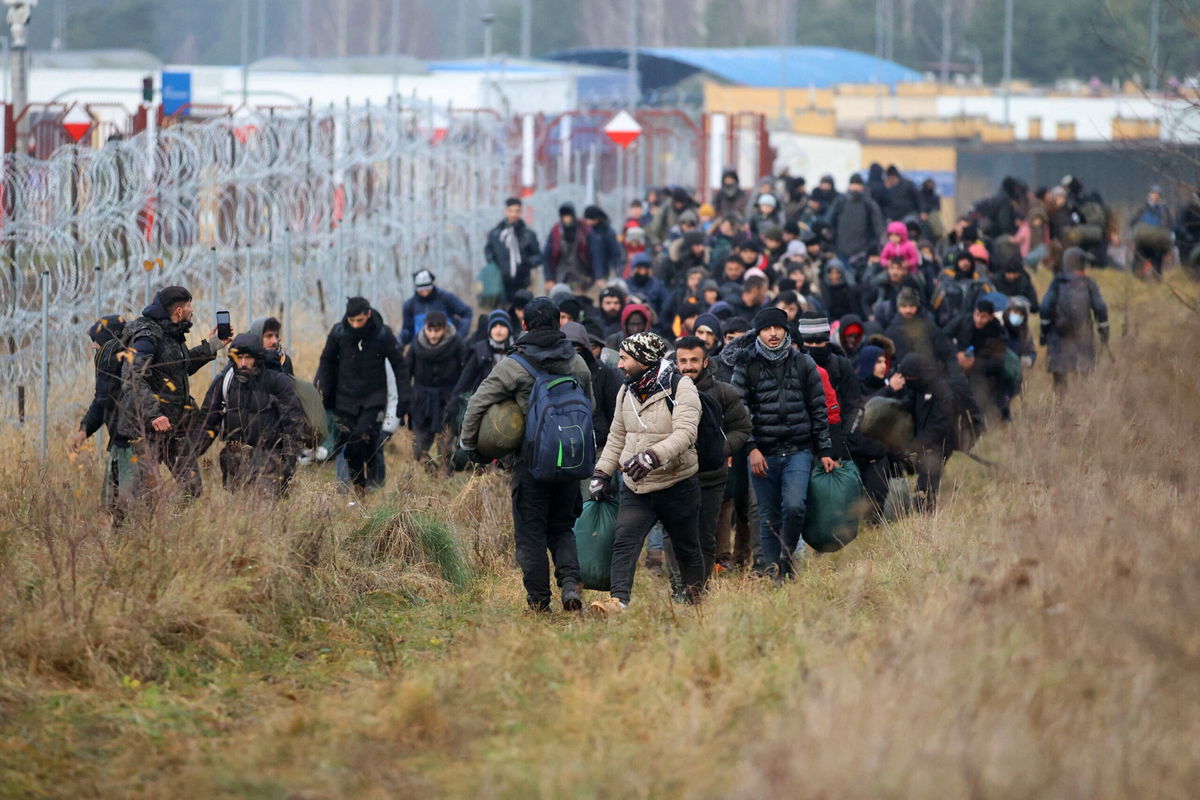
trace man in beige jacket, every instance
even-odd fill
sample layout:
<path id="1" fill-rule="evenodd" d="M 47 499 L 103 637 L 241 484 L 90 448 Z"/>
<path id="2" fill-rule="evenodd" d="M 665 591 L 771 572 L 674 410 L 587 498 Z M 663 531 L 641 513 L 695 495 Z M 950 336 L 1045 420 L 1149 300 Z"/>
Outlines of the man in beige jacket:
<path id="1" fill-rule="evenodd" d="M 647 332 L 630 335 L 622 342 L 618 366 L 626 382 L 619 392 L 607 442 L 589 486 L 595 498 L 607 493 L 611 477 L 619 470 L 624 471 L 612 558 L 610 599 L 593 603 L 592 611 L 608 617 L 624 610 L 630 599 L 637 562 L 647 534 L 656 522 L 661 521 L 674 549 L 690 603 L 698 601 L 705 577 L 698 535 L 700 492 L 695 442 L 702 409 L 698 392 L 691 379 L 678 373 L 672 363 L 665 361 L 670 345 L 658 334 Z"/>

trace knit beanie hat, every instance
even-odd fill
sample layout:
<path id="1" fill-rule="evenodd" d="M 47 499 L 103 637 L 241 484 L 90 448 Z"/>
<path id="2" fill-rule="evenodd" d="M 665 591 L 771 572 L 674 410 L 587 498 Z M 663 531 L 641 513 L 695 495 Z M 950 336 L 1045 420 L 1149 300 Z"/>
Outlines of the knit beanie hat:
<path id="1" fill-rule="evenodd" d="M 657 333 L 649 332 L 639 332 L 626 337 L 621 344 L 621 350 L 640 363 L 649 366 L 656 364 L 664 358 L 670 349 L 666 340 Z"/>
<path id="2" fill-rule="evenodd" d="M 805 342 L 815 342 L 830 341 L 830 324 L 828 319 L 824 314 L 817 312 L 807 312 L 800 315 L 797 320 L 798 328 L 801 338 Z"/>

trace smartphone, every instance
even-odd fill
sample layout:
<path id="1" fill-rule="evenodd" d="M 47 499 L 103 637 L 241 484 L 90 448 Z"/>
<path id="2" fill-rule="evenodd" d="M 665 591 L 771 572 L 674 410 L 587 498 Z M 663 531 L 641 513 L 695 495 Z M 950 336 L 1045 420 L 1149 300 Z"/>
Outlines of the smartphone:
<path id="1" fill-rule="evenodd" d="M 221 340 L 226 340 L 232 338 L 232 329 L 230 319 L 230 312 L 226 310 L 222 310 L 216 312 L 217 338 Z"/>

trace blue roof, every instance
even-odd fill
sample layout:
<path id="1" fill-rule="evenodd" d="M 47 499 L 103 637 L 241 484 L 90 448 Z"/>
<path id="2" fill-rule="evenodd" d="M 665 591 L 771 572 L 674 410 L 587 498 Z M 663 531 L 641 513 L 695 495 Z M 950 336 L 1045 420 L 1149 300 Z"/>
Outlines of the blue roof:
<path id="1" fill-rule="evenodd" d="M 676 47 L 665 48 L 649 47 L 638 49 L 642 89 L 650 91 L 674 85 L 700 71 L 730 83 L 761 87 L 779 87 L 782 76 L 785 87 L 793 88 L 823 88 L 842 83 L 880 83 L 893 86 L 897 83 L 921 80 L 920 73 L 896 63 L 859 52 L 837 48 L 800 46 L 787 48 L 771 47 L 716 48 Z M 627 66 L 628 50 L 588 48 L 562 51 L 545 55 L 547 59 L 622 68 Z M 785 63 L 781 74 L 781 57 Z"/>

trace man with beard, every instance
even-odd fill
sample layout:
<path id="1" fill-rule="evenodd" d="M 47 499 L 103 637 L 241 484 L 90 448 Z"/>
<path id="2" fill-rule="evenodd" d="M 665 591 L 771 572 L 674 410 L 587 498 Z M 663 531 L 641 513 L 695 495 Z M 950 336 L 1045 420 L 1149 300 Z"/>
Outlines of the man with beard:
<path id="1" fill-rule="evenodd" d="M 626 300 L 624 293 L 617 287 L 610 286 L 601 291 L 599 298 L 600 318 L 600 325 L 602 332 L 602 338 L 606 338 L 610 335 L 621 332 L 621 323 L 622 313 Z"/>
<path id="2" fill-rule="evenodd" d="M 578 484 L 576 480 L 544 481 L 534 478 L 523 458 L 518 456 L 514 462 L 511 480 L 512 510 L 517 560 L 521 568 L 528 607 L 535 612 L 550 611 L 551 591 L 547 552 L 553 557 L 556 578 L 564 611 L 582 610 L 579 566 L 573 528 L 583 506 Z M 526 306 L 522 325 L 525 331 L 511 350 L 548 374 L 572 376 L 585 395 L 592 398 L 592 379 L 586 363 L 559 329 L 559 310 L 549 298 L 539 296 Z M 464 416 L 460 444 L 474 461 L 481 460 L 477 448 L 480 425 L 488 408 L 511 399 L 528 415 L 530 394 L 534 385 L 534 376 L 510 354 L 495 366 L 471 398 Z"/>
<path id="3" fill-rule="evenodd" d="M 284 494 L 295 470 L 296 458 L 306 434 L 306 417 L 292 380 L 281 371 L 266 369 L 266 355 L 256 334 L 241 334 L 233 340 L 230 350 L 232 368 L 221 373 L 211 384 L 202 407 L 202 425 L 196 432 L 194 445 L 199 455 L 218 437 L 224 444 L 219 457 L 224 489 L 232 492 L 257 484 L 269 497 L 276 498 Z"/>
<path id="4" fill-rule="evenodd" d="M 503 281 L 506 306 L 512 303 L 516 292 L 529 288 L 531 270 L 542 264 L 542 253 L 535 233 L 529 229 L 522 218 L 522 201 L 514 196 L 505 201 L 504 219 L 489 232 L 484 250 L 485 259 L 499 268 Z"/>
<path id="5" fill-rule="evenodd" d="M 216 327 L 211 331 L 209 339 L 190 349 L 186 345 L 186 335 L 192 326 L 193 307 L 191 293 L 183 287 L 171 286 L 160 291 L 139 317 L 126 327 L 122 339 L 128 346 L 128 357 L 122 369 L 122 400 L 118 420 L 118 433 L 129 442 L 137 459 L 141 490 L 155 489 L 158 463 L 166 465 L 187 495 L 198 498 L 202 489 L 191 432 L 196 413 L 196 405 L 190 394 L 189 377 L 216 357 L 232 341 L 216 339 Z"/>
<path id="6" fill-rule="evenodd" d="M 624 612 L 630 600 L 638 560 L 648 532 L 660 520 L 676 554 L 687 602 L 698 602 L 705 578 L 698 534 L 700 491 L 695 444 L 702 406 L 693 380 L 677 374 L 673 364 L 666 360 L 670 345 L 656 333 L 638 333 L 623 340 L 618 368 L 624 377 L 608 439 L 589 486 L 593 498 L 608 495 L 612 478 L 618 470 L 624 472 L 612 557 L 610 598 L 592 603 L 592 611 L 607 618 Z"/>
<path id="7" fill-rule="evenodd" d="M 453 470 L 451 457 L 453 445 L 449 427 L 443 424 L 445 412 L 450 403 L 453 389 L 462 371 L 466 358 L 466 347 L 441 311 L 433 311 L 426 316 L 423 328 L 407 352 L 407 368 L 413 384 L 409 418 L 410 427 L 413 433 L 413 460 L 422 463 L 431 474 L 439 469 L 444 476 L 449 476 Z M 438 442 L 438 456 L 436 460 L 429 458 L 429 451 L 436 438 Z"/>
<path id="8" fill-rule="evenodd" d="M 389 327 L 383 324 L 378 313 L 365 297 L 348 298 L 344 318 L 331 329 L 321 355 L 315 383 L 322 395 L 325 408 L 332 411 L 336 448 L 344 452 L 353 486 L 359 498 L 365 494 L 373 461 L 385 458 L 382 449 L 385 419 L 389 419 L 389 427 L 405 417 L 409 409 L 409 376 L 399 343 Z M 396 417 L 387 416 L 388 386 L 385 362 L 391 365 L 397 389 Z"/>
<path id="9" fill-rule="evenodd" d="M 723 359 L 734 367 L 732 382 L 748 408 L 753 425 L 748 461 L 758 502 L 763 555 L 768 571 L 777 582 L 795 573 L 795 557 L 803 554 L 802 535 L 810 475 L 815 454 L 827 472 L 836 468 L 830 435 L 824 387 L 815 362 L 794 347 L 784 311 L 770 307 L 759 312 L 754 321 L 754 331 L 725 346 Z"/>
<path id="10" fill-rule="evenodd" d="M 740 188 L 740 181 L 736 170 L 726 169 L 722 174 L 721 187 L 713 193 L 712 204 L 717 217 L 728 217 L 735 214 L 738 218 L 744 218 L 749 197 L 747 192 Z"/>
<path id="11" fill-rule="evenodd" d="M 736 390 L 731 384 L 717 380 L 712 371 L 706 345 L 700 338 L 692 336 L 676 340 L 676 364 L 680 374 L 691 379 L 695 383 L 697 390 L 714 398 L 722 409 L 722 423 L 725 436 L 725 459 L 719 469 L 699 474 L 700 494 L 700 511 L 698 527 L 699 543 L 704 563 L 704 575 L 706 580 L 711 577 L 716 563 L 718 523 L 726 488 L 729 460 L 741 452 L 751 434 L 752 426 L 749 415 Z"/>

